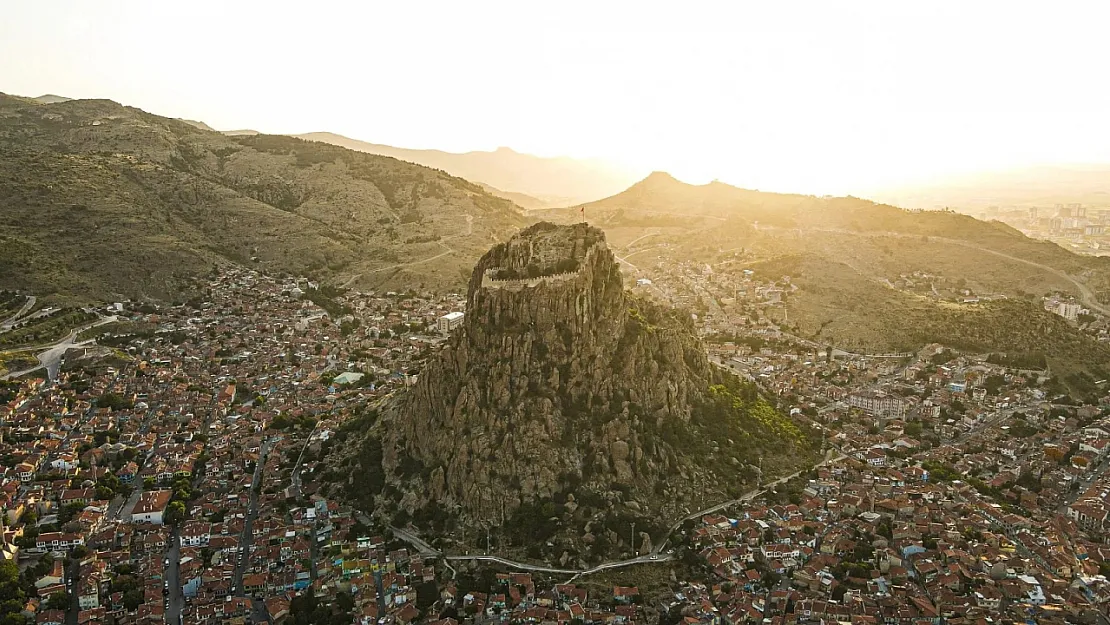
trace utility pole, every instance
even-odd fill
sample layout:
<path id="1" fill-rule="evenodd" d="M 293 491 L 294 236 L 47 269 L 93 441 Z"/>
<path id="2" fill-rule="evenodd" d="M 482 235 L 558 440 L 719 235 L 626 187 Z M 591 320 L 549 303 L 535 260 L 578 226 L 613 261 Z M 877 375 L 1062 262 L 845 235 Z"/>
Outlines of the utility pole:
<path id="1" fill-rule="evenodd" d="M 631 525 L 631 539 L 632 556 L 636 558 L 635 541 L 636 536 L 635 529 L 635 522 L 633 521 Z"/>

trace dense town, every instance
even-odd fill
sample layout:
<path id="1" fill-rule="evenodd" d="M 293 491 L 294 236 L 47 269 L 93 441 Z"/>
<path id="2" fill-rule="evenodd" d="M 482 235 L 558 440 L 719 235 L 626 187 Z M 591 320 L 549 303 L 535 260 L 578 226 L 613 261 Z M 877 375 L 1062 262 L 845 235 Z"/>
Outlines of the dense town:
<path id="1" fill-rule="evenodd" d="M 908 624 L 1108 621 L 1110 548 L 1102 538 L 1110 511 L 1110 409 L 1057 400 L 1043 371 L 932 346 L 913 354 L 858 355 L 805 343 L 756 313 L 741 319 L 719 305 L 727 299 L 774 303 L 791 289 L 787 281 L 743 274 L 728 280 L 707 278 L 697 266 L 681 266 L 640 286 L 677 305 L 705 300 L 698 318 L 708 342 L 711 361 L 759 383 L 793 417 L 816 425 L 824 434 L 823 462 L 795 478 L 770 484 L 734 504 L 687 520 L 672 537 L 665 562 L 641 562 L 623 569 L 615 584 L 535 566 L 467 565 L 430 552 L 408 532 L 375 525 L 358 511 L 320 494 L 310 475 L 329 443 L 366 405 L 412 384 L 423 363 L 462 319 L 466 298 L 414 293 L 353 293 L 236 269 L 213 275 L 196 298 L 176 307 L 113 305 L 117 322 L 89 329 L 82 337 L 97 341 L 69 351 L 59 372 L 19 377 L 0 386 L 3 547 L 24 621 L 42 624 L 129 623 L 558 623 L 673 624 L 805 623 Z"/>
<path id="2" fill-rule="evenodd" d="M 1049 240 L 1080 254 L 1105 255 L 1110 242 L 1107 227 L 1110 211 L 1104 203 L 1091 205 L 1080 203 L 1055 203 L 1051 206 L 990 206 L 983 209 L 967 211 L 973 215 L 985 220 L 999 220 L 1017 228 L 1030 237 Z"/>

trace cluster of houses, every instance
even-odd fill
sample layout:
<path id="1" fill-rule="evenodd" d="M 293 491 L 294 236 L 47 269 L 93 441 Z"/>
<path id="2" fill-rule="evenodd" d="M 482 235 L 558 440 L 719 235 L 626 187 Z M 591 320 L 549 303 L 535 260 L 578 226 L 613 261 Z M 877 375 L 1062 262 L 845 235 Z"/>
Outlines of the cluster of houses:
<path id="1" fill-rule="evenodd" d="M 430 350 L 443 341 L 439 318 L 465 305 L 462 297 L 391 293 L 343 296 L 341 312 L 328 316 L 316 302 L 311 285 L 230 269 L 197 289 L 205 293 L 184 306 L 121 314 L 126 320 L 99 339 L 106 347 L 89 358 L 74 352 L 55 380 L 27 379 L 8 387 L 0 405 L 0 512 L 4 514 L 3 555 L 49 568 L 26 615 L 47 623 L 59 615 L 46 606 L 51 595 L 67 593 L 79 622 L 159 622 L 222 623 L 235 618 L 276 621 L 289 615 L 291 598 L 311 586 L 321 593 L 336 592 L 351 571 L 333 563 L 333 542 L 342 553 L 354 522 L 351 511 L 311 493 L 291 492 L 290 463 L 306 446 L 318 447 L 354 407 L 409 383 Z M 406 604 L 391 595 L 383 614 Z M 68 554 L 74 567 L 58 569 Z"/>
<path id="2" fill-rule="evenodd" d="M 803 343 L 763 323 L 711 310 L 699 317 L 709 335 L 743 326 L 747 340 L 719 340 L 708 346 L 714 361 L 791 400 L 793 416 L 821 429 L 828 452 L 838 459 L 749 503 L 704 518 L 685 529 L 677 546 L 690 573 L 645 596 L 634 584 L 599 587 L 536 574 L 501 572 L 479 584 L 479 567 L 412 554 L 392 533 L 318 490 L 313 470 L 330 438 L 367 403 L 412 383 L 426 357 L 456 328 L 465 298 L 401 293 L 325 295 L 314 285 L 231 268 L 198 287 L 199 295 L 184 306 L 119 313 L 127 320 L 108 332 L 95 358 L 73 355 L 55 380 L 26 379 L 0 394 L 0 512 L 4 516 L 2 554 L 35 568 L 37 596 L 23 612 L 39 623 L 276 623 L 297 617 L 298 599 L 310 593 L 355 624 L 552 623 L 735 625 L 739 623 L 985 624 L 1003 621 L 1085 622 L 1110 599 L 1110 549 L 1101 540 L 1110 520 L 1110 421 L 1107 406 L 1053 404 L 1041 372 L 1017 370 L 931 346 L 914 355 L 857 356 Z M 747 286 L 747 296 L 772 305 L 794 290 L 787 280 Z M 697 282 L 681 289 L 664 280 L 639 286 L 704 304 Z"/>
<path id="3" fill-rule="evenodd" d="M 705 517 L 687 532 L 686 540 L 710 574 L 701 583 L 687 586 L 667 601 L 700 622 L 767 623 L 849 622 L 856 623 L 975 623 L 1024 622 L 1032 616 L 1037 623 L 1090 622 L 1110 597 L 1110 584 L 1100 571 L 1105 571 L 1110 550 L 1066 516 L 1052 510 L 1036 509 L 1015 513 L 979 489 L 940 470 L 924 470 L 921 459 L 909 460 L 903 468 L 881 468 L 850 457 L 815 470 L 792 491 L 794 503 L 777 503 L 767 499 Z"/>

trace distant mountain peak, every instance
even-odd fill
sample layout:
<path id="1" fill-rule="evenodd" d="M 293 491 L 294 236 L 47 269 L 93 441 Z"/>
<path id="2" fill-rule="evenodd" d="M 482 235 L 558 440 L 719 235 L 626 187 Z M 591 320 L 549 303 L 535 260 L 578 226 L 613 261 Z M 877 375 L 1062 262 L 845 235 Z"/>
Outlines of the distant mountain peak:
<path id="1" fill-rule="evenodd" d="M 638 190 L 655 190 L 684 188 L 693 186 L 679 180 L 667 172 L 661 171 L 654 171 L 643 179 L 631 186 L 627 191 Z"/>
<path id="2" fill-rule="evenodd" d="M 71 101 L 73 98 L 70 98 L 53 94 L 45 94 L 32 99 L 41 104 L 51 104 Z"/>
<path id="3" fill-rule="evenodd" d="M 644 178 L 642 182 L 681 182 L 666 171 L 652 171 L 647 177 Z"/>
<path id="4" fill-rule="evenodd" d="M 212 127 L 201 121 L 186 119 L 182 118 L 178 118 L 179 120 L 194 127 L 202 130 L 211 131 L 216 131 Z"/>

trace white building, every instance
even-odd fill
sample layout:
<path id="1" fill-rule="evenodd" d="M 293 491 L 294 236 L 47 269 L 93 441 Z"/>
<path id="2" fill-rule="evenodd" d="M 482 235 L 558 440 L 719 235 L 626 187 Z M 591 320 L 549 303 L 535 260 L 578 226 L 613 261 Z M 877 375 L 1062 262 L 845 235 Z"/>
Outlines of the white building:
<path id="1" fill-rule="evenodd" d="M 79 596 L 79 608 L 82 610 L 90 610 L 100 607 L 98 588 L 99 585 L 97 580 L 93 578 L 86 578 L 81 580 Z"/>
<path id="2" fill-rule="evenodd" d="M 157 490 L 153 491 L 145 491 L 141 494 L 132 514 L 132 523 L 150 523 L 156 525 L 163 525 L 163 516 L 171 497 L 171 492 L 168 490 Z"/>
<path id="3" fill-rule="evenodd" d="M 1060 302 L 1057 307 L 1056 312 L 1059 315 L 1070 321 L 1076 321 L 1081 309 L 1080 305 L 1076 303 L 1066 302 Z"/>
<path id="4" fill-rule="evenodd" d="M 1047 602 L 1042 588 L 1039 582 L 1035 577 L 1027 575 L 1019 575 L 1018 579 L 1023 582 L 1026 586 L 1027 601 L 1036 606 L 1042 606 Z"/>
<path id="5" fill-rule="evenodd" d="M 438 318 L 438 329 L 440 333 L 445 335 L 462 323 L 465 314 L 461 312 L 450 312 Z"/>
<path id="6" fill-rule="evenodd" d="M 210 541 L 210 524 L 206 522 L 190 521 L 182 528 L 180 535 L 181 546 L 200 547 L 207 546 Z"/>
<path id="7" fill-rule="evenodd" d="M 52 469 L 65 472 L 73 471 L 78 465 L 77 458 L 71 454 L 64 454 L 51 461 L 50 465 Z"/>
<path id="8" fill-rule="evenodd" d="M 857 408 L 871 415 L 904 418 L 907 410 L 906 402 L 898 397 L 877 391 L 859 391 L 851 394 L 848 398 L 849 407 Z"/>
<path id="9" fill-rule="evenodd" d="M 84 538 L 79 534 L 55 532 L 47 532 L 39 535 L 36 540 L 36 549 L 40 552 L 63 552 L 68 551 L 73 548 L 84 544 Z"/>

